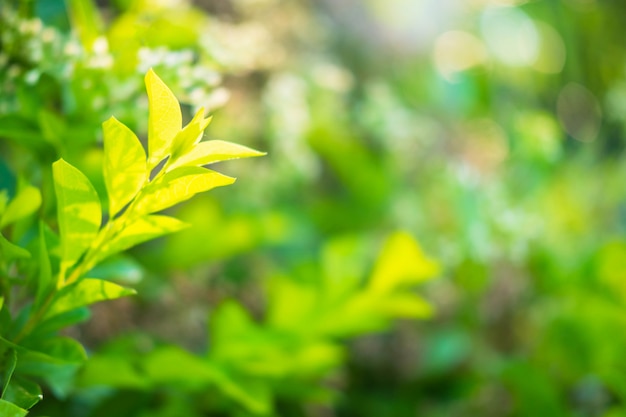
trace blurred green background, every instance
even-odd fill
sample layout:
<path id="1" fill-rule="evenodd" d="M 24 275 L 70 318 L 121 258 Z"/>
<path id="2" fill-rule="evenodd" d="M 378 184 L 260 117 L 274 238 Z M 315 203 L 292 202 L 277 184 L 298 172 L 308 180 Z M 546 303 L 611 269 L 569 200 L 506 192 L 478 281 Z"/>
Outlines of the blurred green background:
<path id="1" fill-rule="evenodd" d="M 0 187 L 13 192 L 21 180 L 43 188 L 42 215 L 54 225 L 50 164 L 60 156 L 81 169 L 105 196 L 101 172 L 101 123 L 113 114 L 145 138 L 148 111 L 142 76 L 152 67 L 182 101 L 187 119 L 203 105 L 215 116 L 206 137 L 231 141 L 268 152 L 267 157 L 219 164 L 218 171 L 240 178 L 234 186 L 197 197 L 173 212 L 193 226 L 174 236 L 147 244 L 100 267 L 99 274 L 137 286 L 140 296 L 95 306 L 91 321 L 69 333 L 84 342 L 93 358 L 71 391 L 50 396 L 33 410 L 33 416 L 199 416 L 246 415 L 395 417 L 414 416 L 626 416 L 626 165 L 623 159 L 626 129 L 626 3 L 619 0 L 157 0 L 3 0 L 0 10 Z M 439 277 L 421 287 L 420 294 L 435 310 L 429 320 L 373 324 L 378 318 L 315 304 L 309 290 L 325 279 L 358 280 L 371 272 L 386 236 L 398 230 L 410 234 L 442 268 Z M 221 348 L 240 376 L 235 388 L 222 384 L 220 394 L 160 374 L 164 384 L 140 382 L 132 369 L 156 346 L 168 346 L 152 357 L 155 368 L 188 367 L 190 373 L 199 372 L 196 362 L 184 363 L 176 349 L 192 352 Z M 305 314 L 289 328 L 287 341 L 260 318 L 296 316 L 312 302 L 311 312 L 335 322 L 341 353 L 317 342 Z M 261 323 L 237 344 L 218 343 L 253 319 Z M 391 263 L 410 266 L 417 254 L 400 251 Z"/>

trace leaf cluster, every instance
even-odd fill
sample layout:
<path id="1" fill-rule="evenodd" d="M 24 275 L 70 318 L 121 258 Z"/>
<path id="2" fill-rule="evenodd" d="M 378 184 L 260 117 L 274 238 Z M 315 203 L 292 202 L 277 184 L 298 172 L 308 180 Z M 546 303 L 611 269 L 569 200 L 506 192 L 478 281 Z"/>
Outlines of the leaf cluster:
<path id="1" fill-rule="evenodd" d="M 1 414 L 21 416 L 42 397 L 38 383 L 43 383 L 59 396 L 66 394 L 76 371 L 87 357 L 79 341 L 59 335 L 59 331 L 88 317 L 87 306 L 93 303 L 134 294 L 134 290 L 109 281 L 89 276 L 91 270 L 106 258 L 141 243 L 180 230 L 185 224 L 172 217 L 155 214 L 205 191 L 234 183 L 234 179 L 202 166 L 229 159 L 263 155 L 249 148 L 224 141 L 201 142 L 203 133 L 210 121 L 201 109 L 189 124 L 183 127 L 180 106 L 173 94 L 151 69 L 145 78 L 150 108 L 147 154 L 134 133 L 114 117 L 104 122 L 104 154 L 103 171 L 108 197 L 108 209 L 104 217 L 101 201 L 91 182 L 81 171 L 62 159 L 53 163 L 53 180 L 57 203 L 58 235 L 40 220 L 37 236 L 30 238 L 25 248 L 3 236 L 5 231 L 10 232 L 20 220 L 27 221 L 39 208 L 42 202 L 40 191 L 26 184 L 10 201 L 5 190 L 0 195 L 0 258 L 2 293 L 0 297 L 0 352 L 2 385 Z"/>

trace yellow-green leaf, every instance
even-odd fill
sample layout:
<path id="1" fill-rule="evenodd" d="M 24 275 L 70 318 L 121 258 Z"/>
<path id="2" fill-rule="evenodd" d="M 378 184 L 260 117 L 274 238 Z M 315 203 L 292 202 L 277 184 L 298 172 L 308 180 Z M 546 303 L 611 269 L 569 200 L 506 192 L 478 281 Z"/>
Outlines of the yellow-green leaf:
<path id="1" fill-rule="evenodd" d="M 8 192 L 6 189 L 2 189 L 1 191 L 0 189 L 0 217 L 2 217 L 9 201 Z"/>
<path id="2" fill-rule="evenodd" d="M 104 163 L 103 170 L 105 182 L 109 198 L 109 215 L 114 216 L 135 197 L 148 177 L 148 172 L 145 152 L 137 137 L 130 129 L 113 117 L 103 123 L 104 141 Z"/>
<path id="3" fill-rule="evenodd" d="M 196 114 L 190 123 L 179 132 L 174 139 L 171 148 L 171 158 L 174 160 L 185 154 L 197 143 L 201 140 L 204 131 L 210 123 L 211 118 L 204 118 L 204 108 L 201 108 Z"/>
<path id="4" fill-rule="evenodd" d="M 0 415 L 4 417 L 24 417 L 29 413 L 25 410 L 7 401 L 0 399 Z"/>
<path id="5" fill-rule="evenodd" d="M 0 233 L 0 259 L 4 259 L 6 261 L 11 261 L 15 259 L 26 259 L 31 257 L 30 252 L 23 248 L 14 244 L 9 241 Z"/>
<path id="6" fill-rule="evenodd" d="M 35 212 L 41 206 L 41 192 L 36 188 L 31 186 L 27 186 L 20 191 L 13 200 L 9 202 L 0 220 L 0 228 L 15 222 Z"/>
<path id="7" fill-rule="evenodd" d="M 267 154 L 247 147 L 226 141 L 216 140 L 212 140 L 198 143 L 186 154 L 179 157 L 171 166 L 171 168 L 182 166 L 201 166 L 221 161 L 242 158 L 261 156 Z"/>
<path id="8" fill-rule="evenodd" d="M 172 141 L 182 128 L 182 115 L 178 101 L 171 91 L 151 68 L 146 75 L 145 80 L 149 102 L 148 148 L 149 152 L 148 162 L 149 168 L 153 168 L 169 154 Z"/>
<path id="9" fill-rule="evenodd" d="M 388 292 L 403 286 L 420 283 L 433 277 L 438 273 L 439 267 L 437 263 L 425 256 L 418 244 L 411 235 L 405 232 L 397 232 L 388 238 L 376 263 L 370 283 L 370 287 L 373 291 L 380 292 Z"/>
<path id="10" fill-rule="evenodd" d="M 160 215 L 148 215 L 136 219 L 113 239 L 104 245 L 97 255 L 97 260 L 93 263 L 97 263 L 106 258 L 112 255 L 149 240 L 171 233 L 178 231 L 186 227 L 186 224 L 174 218 Z"/>
<path id="11" fill-rule="evenodd" d="M 138 202 L 136 208 L 136 212 L 145 214 L 156 212 L 165 209 L 188 199 L 201 192 L 207 191 L 216 187 L 232 184 L 236 178 L 229 177 L 214 171 L 198 167 L 180 167 L 166 174 L 158 180 L 151 184 Z"/>
<path id="12" fill-rule="evenodd" d="M 98 279 L 89 278 L 85 278 L 76 283 L 63 288 L 47 313 L 46 318 L 52 317 L 65 312 L 101 301 L 114 299 L 130 295 L 136 294 L 135 290 L 123 287 L 111 282 Z"/>
<path id="13" fill-rule="evenodd" d="M 416 318 L 424 318 L 432 315 L 433 309 L 431 305 L 419 296 L 406 292 L 394 294 L 379 301 L 379 308 L 387 314 L 393 317 Z"/>
<path id="14" fill-rule="evenodd" d="M 100 227 L 102 218 L 100 202 L 95 190 L 87 178 L 77 169 L 62 159 L 53 164 L 54 187 L 57 199 L 58 219 L 61 242 L 61 269 L 65 270 L 74 264 L 89 247 L 94 240 Z"/>

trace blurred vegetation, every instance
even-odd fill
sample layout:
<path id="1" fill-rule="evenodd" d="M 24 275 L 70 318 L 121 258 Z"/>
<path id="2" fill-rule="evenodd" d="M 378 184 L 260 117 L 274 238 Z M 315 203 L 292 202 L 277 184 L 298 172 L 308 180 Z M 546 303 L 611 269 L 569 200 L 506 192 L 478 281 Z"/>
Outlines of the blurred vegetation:
<path id="1" fill-rule="evenodd" d="M 113 115 L 146 138 L 147 105 L 142 76 L 152 67 L 179 97 L 187 121 L 202 106 L 215 115 L 207 135 L 269 152 L 264 158 L 219 164 L 218 170 L 240 178 L 234 186 L 202 195 L 171 212 L 193 226 L 172 236 L 142 246 L 97 268 L 96 275 L 135 286 L 139 295 L 94 306 L 91 320 L 66 332 L 83 343 L 91 358 L 63 390 L 44 391 L 44 400 L 32 409 L 33 416 L 193 416 L 216 415 L 345 416 L 626 416 L 626 290 L 626 166 L 623 162 L 626 127 L 626 48 L 622 48 L 626 5 L 618 1 L 582 0 L 387 0 L 324 0 L 82 1 L 4 0 L 0 14 L 0 186 L 12 199 L 30 183 L 43 191 L 39 211 L 2 231 L 12 242 L 27 248 L 38 217 L 56 227 L 50 163 L 61 157 L 81 169 L 103 197 L 101 122 Z M 412 239 L 441 265 L 440 277 L 421 286 L 421 299 L 407 289 L 435 269 Z M 430 320 L 390 322 L 391 318 L 425 316 L 432 305 Z"/>

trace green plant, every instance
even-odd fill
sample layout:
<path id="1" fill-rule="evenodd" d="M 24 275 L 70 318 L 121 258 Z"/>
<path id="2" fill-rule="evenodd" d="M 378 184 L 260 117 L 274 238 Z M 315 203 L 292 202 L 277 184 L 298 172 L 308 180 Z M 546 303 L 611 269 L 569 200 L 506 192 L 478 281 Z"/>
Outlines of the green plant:
<path id="1" fill-rule="evenodd" d="M 41 195 L 36 188 L 24 184 L 10 202 L 6 189 L 0 195 L 0 282 L 2 290 L 0 301 L 1 415 L 22 416 L 41 399 L 40 382 L 61 396 L 69 390 L 74 373 L 87 357 L 79 341 L 59 334 L 62 329 L 88 318 L 87 305 L 133 294 L 133 290 L 105 280 L 89 277 L 90 271 L 105 258 L 143 242 L 181 229 L 185 225 L 175 218 L 154 214 L 192 197 L 198 193 L 233 183 L 235 179 L 202 167 L 213 162 L 236 158 L 258 156 L 263 154 L 249 148 L 223 141 L 199 142 L 211 119 L 206 119 L 202 108 L 183 129 L 179 102 L 165 85 L 151 69 L 145 77 L 150 109 L 147 155 L 135 134 L 114 117 L 103 123 L 104 139 L 104 160 L 103 171 L 108 198 L 105 222 L 100 199 L 91 183 L 83 173 L 62 159 L 52 165 L 58 217 L 58 236 L 42 220 L 33 228 L 31 216 L 41 205 Z M 10 242 L 10 236 L 18 237 L 20 242 Z"/>
<path id="2" fill-rule="evenodd" d="M 229 300 L 221 304 L 210 319 L 208 350 L 195 354 L 175 346 L 157 342 L 147 343 L 145 337 L 124 338 L 111 342 L 90 359 L 79 376 L 78 385 L 89 393 L 86 402 L 97 402 L 91 406 L 107 409 L 115 404 L 117 415 L 124 417 L 141 415 L 164 416 L 172 415 L 172 409 L 187 416 L 202 416 L 222 412 L 232 415 L 282 415 L 275 405 L 279 402 L 295 404 L 296 409 L 303 404 L 329 404 L 336 401 L 338 395 L 328 382 L 336 378 L 347 357 L 345 341 L 387 329 L 394 318 L 424 318 L 431 314 L 431 306 L 412 291 L 412 287 L 432 278 L 438 271 L 437 264 L 425 256 L 412 237 L 405 232 L 396 232 L 386 240 L 371 272 L 367 273 L 364 258 L 370 255 L 372 247 L 363 236 L 346 237 L 332 241 L 324 247 L 319 269 L 310 280 L 291 276 L 275 276 L 267 281 L 267 307 L 263 320 L 255 320 L 239 302 Z M 158 401 L 149 401 L 142 407 L 136 399 L 158 393 Z M 96 389 L 107 387 L 104 395 Z M 112 393 L 111 388 L 120 390 Z"/>

